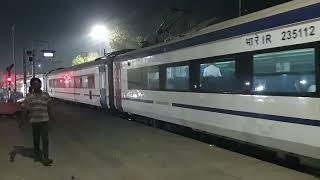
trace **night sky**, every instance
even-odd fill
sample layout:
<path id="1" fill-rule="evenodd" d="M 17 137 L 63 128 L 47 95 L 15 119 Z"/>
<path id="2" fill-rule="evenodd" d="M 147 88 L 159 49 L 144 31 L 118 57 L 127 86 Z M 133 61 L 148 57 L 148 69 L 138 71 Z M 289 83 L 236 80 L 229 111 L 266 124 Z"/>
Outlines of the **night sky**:
<path id="1" fill-rule="evenodd" d="M 16 57 L 18 72 L 22 73 L 22 47 L 31 49 L 32 45 L 32 40 L 45 40 L 50 42 L 50 48 L 57 51 L 54 62 L 44 63 L 47 69 L 70 66 L 73 57 L 82 52 L 88 52 L 96 51 L 99 47 L 87 36 L 92 26 L 96 24 L 107 24 L 116 19 L 126 24 L 128 30 L 143 36 L 147 36 L 154 33 L 159 25 L 166 9 L 176 7 L 191 10 L 194 15 L 201 14 L 202 18 L 219 17 L 227 19 L 237 16 L 238 12 L 238 0 L 141 0 L 139 1 L 127 0 L 32 0 L 2 0 L 0 8 L 0 76 L 6 67 L 12 63 L 11 38 L 11 24 L 16 24 Z M 243 5 L 247 13 L 288 1 L 289 0 L 245 0 Z"/>

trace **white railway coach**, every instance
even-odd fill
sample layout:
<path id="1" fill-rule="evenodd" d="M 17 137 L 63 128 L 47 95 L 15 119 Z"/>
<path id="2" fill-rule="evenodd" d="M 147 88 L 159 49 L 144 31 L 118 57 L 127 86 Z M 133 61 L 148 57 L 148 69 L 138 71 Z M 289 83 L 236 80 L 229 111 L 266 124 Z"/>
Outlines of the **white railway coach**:
<path id="1" fill-rule="evenodd" d="M 320 0 L 297 0 L 255 13 L 217 24 L 181 39 L 116 56 L 114 63 L 114 77 L 115 103 L 116 108 L 125 112 L 139 115 L 189 127 L 210 133 L 302 156 L 320 160 L 320 103 L 319 96 L 320 88 L 319 84 L 320 20 Z"/>
<path id="2" fill-rule="evenodd" d="M 120 51 L 119 51 L 108 54 L 104 57 L 96 59 L 95 61 L 71 67 L 52 71 L 47 74 L 46 79 L 46 89 L 50 96 L 56 98 L 64 100 L 100 107 L 104 109 L 109 109 L 114 110 L 114 100 L 113 77 L 113 61 L 114 57 L 118 55 L 133 50 L 129 49 L 125 49 Z"/>
<path id="3" fill-rule="evenodd" d="M 92 62 L 85 64 L 76 66 L 55 71 L 49 73 L 47 78 L 48 90 L 49 95 L 52 97 L 61 99 L 90 105 L 107 108 L 107 101 L 106 96 L 107 92 L 106 87 L 106 74 L 105 68 L 106 66 L 102 60 Z"/>
<path id="4" fill-rule="evenodd" d="M 296 0 L 255 13 L 220 23 L 173 41 L 126 53 L 126 50 L 86 64 L 51 72 L 47 76 L 47 90 L 52 97 L 96 106 L 108 109 L 116 109 L 130 114 L 134 114 L 192 128 L 201 131 L 264 147 L 298 156 L 318 161 L 320 157 L 320 84 L 319 68 L 320 48 L 320 0 Z"/>

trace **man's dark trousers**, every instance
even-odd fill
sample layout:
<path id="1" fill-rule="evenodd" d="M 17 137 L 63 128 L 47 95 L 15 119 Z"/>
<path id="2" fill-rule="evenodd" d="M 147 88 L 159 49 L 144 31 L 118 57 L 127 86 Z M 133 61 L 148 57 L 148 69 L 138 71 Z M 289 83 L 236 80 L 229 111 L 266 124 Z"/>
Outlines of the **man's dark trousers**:
<path id="1" fill-rule="evenodd" d="M 39 158 L 43 157 L 42 156 L 42 154 L 44 158 L 47 159 L 49 158 L 49 148 L 48 129 L 48 122 L 38 122 L 36 123 L 32 123 L 33 137 L 34 152 L 36 157 Z M 42 141 L 42 150 L 41 152 L 40 145 L 40 138 Z"/>

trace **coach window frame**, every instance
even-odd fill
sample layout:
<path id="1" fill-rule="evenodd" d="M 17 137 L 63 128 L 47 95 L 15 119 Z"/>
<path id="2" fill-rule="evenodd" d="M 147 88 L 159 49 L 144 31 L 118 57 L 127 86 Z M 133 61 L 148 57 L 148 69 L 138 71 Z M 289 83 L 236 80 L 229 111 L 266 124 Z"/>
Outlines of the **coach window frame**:
<path id="1" fill-rule="evenodd" d="M 53 83 L 54 81 L 53 87 L 55 88 L 59 88 L 59 84 L 58 79 L 54 79 Z"/>
<path id="2" fill-rule="evenodd" d="M 189 60 L 190 61 L 183 61 L 185 62 L 189 62 L 190 66 L 190 79 L 191 83 L 190 88 L 191 88 L 189 92 L 203 93 L 212 94 L 237 94 L 250 95 L 251 91 L 252 81 L 253 83 L 252 68 L 253 70 L 252 63 L 252 59 L 251 55 L 247 52 L 243 52 L 245 53 L 240 53 L 230 54 L 218 56 L 213 56 L 205 58 Z M 218 91 L 202 90 L 200 86 L 201 86 L 201 64 L 217 63 L 222 62 L 228 62 L 227 59 L 229 59 L 235 62 L 235 74 L 237 78 L 241 76 L 246 78 L 250 84 L 247 89 L 243 88 L 238 91 L 226 92 L 222 91 Z"/>
<path id="3" fill-rule="evenodd" d="M 81 86 L 83 89 L 90 89 L 88 88 L 88 75 L 82 75 L 82 76 L 80 76 L 81 78 L 82 83 Z M 84 84 L 84 80 L 87 81 L 86 84 Z M 85 85 L 85 86 L 84 86 Z"/>
<path id="4" fill-rule="evenodd" d="M 88 84 L 87 90 L 88 89 L 95 89 L 96 85 L 95 84 L 95 74 L 87 74 L 89 75 L 84 75 L 87 76 Z M 88 80 L 93 80 L 91 81 L 92 85 L 91 83 L 92 86 L 91 87 L 89 82 L 91 82 Z"/>
<path id="5" fill-rule="evenodd" d="M 74 77 L 71 77 L 69 81 L 69 88 L 75 88 L 75 84 Z"/>
<path id="6" fill-rule="evenodd" d="M 319 57 L 320 53 L 319 51 L 320 49 L 320 43 L 318 42 L 310 42 L 312 43 L 301 44 L 283 47 L 280 47 L 268 49 L 259 50 L 255 51 L 251 51 L 250 54 L 253 63 L 253 60 L 254 55 L 255 55 L 278 52 L 285 51 L 296 50 L 303 49 L 314 48 L 315 52 L 315 72 L 316 92 L 300 93 L 290 93 L 284 92 L 286 93 L 278 92 L 260 92 L 254 91 L 254 87 L 252 85 L 251 88 L 251 95 L 256 95 L 273 96 L 277 96 L 298 97 L 320 97 L 320 75 L 319 77 L 320 69 L 319 67 L 320 63 Z M 252 80 L 253 78 L 254 74 L 252 72 Z M 252 65 L 252 70 L 253 68 L 253 64 Z"/>
<path id="7" fill-rule="evenodd" d="M 160 67 L 160 77 L 162 77 L 162 83 L 160 78 L 160 88 L 162 91 L 175 92 L 192 92 L 192 84 L 191 77 L 192 73 L 191 60 L 186 61 L 178 62 L 177 62 L 165 64 L 161 64 Z M 189 68 L 189 85 L 188 89 L 184 90 L 178 89 L 166 89 L 167 77 L 167 68 L 181 67 L 182 66 L 188 66 Z"/>
<path id="8" fill-rule="evenodd" d="M 65 88 L 69 89 L 70 87 L 70 81 L 66 78 L 64 78 L 64 88 Z"/>
<path id="9" fill-rule="evenodd" d="M 146 79 L 143 74 L 144 73 L 144 69 L 147 67 L 140 67 L 138 68 L 133 68 L 127 69 L 127 82 L 128 90 L 146 90 L 145 85 L 146 87 Z M 132 73 L 132 72 L 129 73 L 129 71 L 133 71 L 133 74 L 134 72 L 136 74 L 138 70 L 140 74 L 141 72 L 141 82 L 138 83 L 141 84 L 141 87 L 137 88 L 128 88 L 132 85 L 130 84 L 134 84 L 133 82 L 129 81 L 129 77 L 132 77 L 128 75 Z"/>
<path id="10" fill-rule="evenodd" d="M 320 42 L 312 42 L 311 43 L 295 45 L 258 50 L 225 55 L 184 61 L 164 64 L 159 64 L 159 71 L 160 79 L 159 77 L 160 89 L 154 89 L 153 91 L 183 92 L 209 93 L 216 94 L 228 94 L 251 95 L 278 96 L 295 97 L 320 97 Z M 261 92 L 261 93 L 254 91 L 253 80 L 254 75 L 253 72 L 253 59 L 254 55 L 276 52 L 295 50 L 302 49 L 306 49 L 309 48 L 315 48 L 315 62 L 316 92 L 304 93 L 286 93 L 274 92 L 270 93 L 266 92 Z M 213 62 L 220 62 L 215 60 L 223 59 L 232 58 L 232 56 L 236 63 L 236 73 L 240 73 L 241 76 L 248 78 L 250 85 L 248 89 L 243 89 L 238 92 L 223 92 L 201 91 L 199 85 L 200 87 L 200 64 L 208 63 Z M 166 69 L 169 67 L 175 67 L 184 66 L 189 65 L 189 90 L 165 89 L 167 77 Z M 147 68 L 150 66 L 142 67 L 143 68 Z M 193 85 L 197 85 L 196 89 Z"/>
<path id="11" fill-rule="evenodd" d="M 146 66 L 137 68 L 133 68 L 127 69 L 127 76 L 129 76 L 128 70 L 140 70 L 143 76 L 145 75 L 142 80 L 143 80 L 143 88 L 139 88 L 142 90 L 157 91 L 158 91 L 162 90 L 161 85 L 161 78 L 162 80 L 161 73 L 161 66 L 159 65 L 155 65 L 151 66 Z M 147 88 L 148 81 L 148 77 L 147 76 L 148 72 L 157 72 L 153 70 L 156 68 L 158 70 L 159 74 L 159 81 L 158 88 Z M 134 88 L 129 88 L 129 78 L 127 77 L 128 90 L 137 90 Z M 152 69 L 152 71 L 148 71 L 151 69 Z"/>
<path id="12" fill-rule="evenodd" d="M 49 88 L 55 88 L 53 87 L 54 85 L 53 86 L 54 82 L 53 84 L 54 79 L 49 79 Z"/>
<path id="13" fill-rule="evenodd" d="M 320 97 L 320 43 L 318 42 L 316 47 L 315 50 L 316 50 L 315 53 L 315 58 L 316 64 L 315 62 L 316 67 L 315 69 L 316 73 L 315 71 L 316 77 L 316 90 L 315 95 L 316 97 Z"/>
<path id="14" fill-rule="evenodd" d="M 52 88 L 57 88 L 56 85 L 56 79 L 52 79 Z"/>
<path id="15" fill-rule="evenodd" d="M 160 76 L 160 66 L 158 65 L 154 65 L 152 66 L 148 66 L 142 67 L 142 72 L 145 73 L 146 73 L 146 74 L 145 81 L 146 79 L 145 86 L 146 88 L 142 90 L 144 90 L 157 91 L 161 89 Z M 158 71 L 159 75 L 158 84 L 158 88 L 148 88 L 148 73 L 151 72 L 153 73 L 156 72 Z"/>
<path id="16" fill-rule="evenodd" d="M 250 53 L 246 52 L 242 52 L 244 53 L 239 53 L 235 55 L 236 61 L 236 73 L 240 73 L 238 75 L 243 77 L 243 79 L 248 79 L 246 80 L 250 83 L 247 88 L 243 88 L 241 91 L 233 93 L 233 94 L 237 94 L 250 95 L 253 88 L 253 57 Z"/>
<path id="17" fill-rule="evenodd" d="M 81 76 L 74 76 L 74 87 L 75 89 L 79 89 L 82 88 L 82 80 Z M 80 81 L 79 86 L 76 82 L 76 79 L 79 78 Z"/>
<path id="18" fill-rule="evenodd" d="M 193 92 L 198 92 L 200 89 L 200 83 L 201 85 L 200 78 L 200 62 L 199 64 L 197 60 L 191 60 L 190 63 L 189 71 L 190 75 L 190 91 Z"/>
<path id="19" fill-rule="evenodd" d="M 235 65 L 235 75 L 237 75 L 237 61 L 238 61 L 235 54 L 230 54 L 232 55 L 227 55 L 212 57 L 205 58 L 203 59 L 197 60 L 197 68 L 195 68 L 199 71 L 195 72 L 197 75 L 197 81 L 198 86 L 197 91 L 201 93 L 209 93 L 226 94 L 238 94 L 235 92 L 231 91 L 229 92 L 223 91 L 205 90 L 201 89 L 202 84 L 201 83 L 201 65 L 204 64 L 211 64 L 223 62 L 229 62 L 234 61 Z"/>
<path id="20" fill-rule="evenodd" d="M 65 82 L 66 81 L 62 78 L 58 78 L 58 88 L 60 88 L 61 89 L 66 87 Z"/>

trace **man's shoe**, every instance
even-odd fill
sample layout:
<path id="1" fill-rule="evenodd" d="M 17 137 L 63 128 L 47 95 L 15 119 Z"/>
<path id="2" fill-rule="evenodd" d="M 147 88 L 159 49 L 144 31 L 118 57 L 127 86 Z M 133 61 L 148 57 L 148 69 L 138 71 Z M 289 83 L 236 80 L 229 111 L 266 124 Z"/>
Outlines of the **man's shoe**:
<path id="1" fill-rule="evenodd" d="M 43 159 L 42 162 L 44 166 L 52 166 L 50 165 L 54 162 L 51 160 L 47 159 Z"/>
<path id="2" fill-rule="evenodd" d="M 48 158 L 46 159 L 51 165 L 53 162 L 53 160 Z"/>

